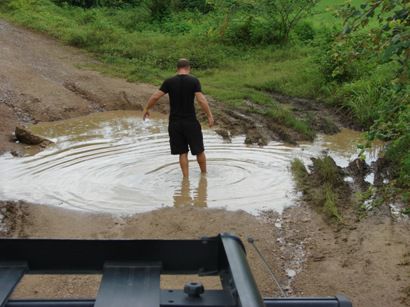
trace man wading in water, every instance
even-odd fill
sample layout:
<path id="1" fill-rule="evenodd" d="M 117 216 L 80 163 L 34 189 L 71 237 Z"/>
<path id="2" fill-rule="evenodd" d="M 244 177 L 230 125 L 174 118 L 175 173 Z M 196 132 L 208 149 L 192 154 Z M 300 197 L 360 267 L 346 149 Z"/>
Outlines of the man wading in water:
<path id="1" fill-rule="evenodd" d="M 159 90 L 151 96 L 143 112 L 143 120 L 150 116 L 149 111 L 163 95 L 169 94 L 170 108 L 169 124 L 168 129 L 170 140 L 171 154 L 175 155 L 179 155 L 179 161 L 184 178 L 189 176 L 189 168 L 188 155 L 189 149 L 196 157 L 202 173 L 207 173 L 206 161 L 201 126 L 196 117 L 194 102 L 195 97 L 204 112 L 207 114 L 209 126 L 212 127 L 214 123 L 214 119 L 207 100 L 201 90 L 201 85 L 198 79 L 190 75 L 190 64 L 188 60 L 184 59 L 180 59 L 177 64 L 177 75 L 164 81 Z"/>

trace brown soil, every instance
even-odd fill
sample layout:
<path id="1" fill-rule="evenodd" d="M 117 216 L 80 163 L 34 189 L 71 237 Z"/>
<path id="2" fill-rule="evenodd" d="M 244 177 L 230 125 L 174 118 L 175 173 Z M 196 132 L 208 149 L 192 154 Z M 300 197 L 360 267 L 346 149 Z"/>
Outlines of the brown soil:
<path id="1" fill-rule="evenodd" d="M 22 148 L 9 141 L 10 140 L 17 124 L 24 124 L 65 119 L 100 111 L 121 109 L 140 110 L 155 89 L 153 85 L 141 84 L 133 84 L 120 79 L 103 76 L 96 72 L 78 69 L 74 66 L 91 64 L 95 61 L 82 51 L 62 45 L 55 41 L 46 37 L 11 25 L 0 20 L 0 44 L 1 48 L 0 59 L 0 109 L 1 113 L 0 130 L 0 152 Z M 163 99 L 156 109 L 165 111 L 167 107 L 167 101 Z"/>
<path id="2" fill-rule="evenodd" d="M 395 221 L 384 211 L 359 222 L 352 215 L 351 222 L 340 228 L 331 225 L 323 219 L 322 215 L 303 205 L 286 210 L 281 217 L 270 211 L 255 217 L 244 212 L 193 208 L 168 208 L 124 218 L 107 215 L 94 215 L 35 204 L 0 202 L 0 236 L 10 237 L 85 238 L 196 238 L 206 235 L 215 235 L 220 232 L 231 232 L 239 236 L 245 241 L 248 236 L 254 237 L 259 247 L 281 282 L 291 295 L 332 295 L 342 292 L 353 300 L 355 306 L 383 307 L 410 306 L 410 241 L 408 221 Z M 103 76 L 96 72 L 75 68 L 94 62 L 90 56 L 79 50 L 62 45 L 51 39 L 0 21 L 0 151 L 20 150 L 22 145 L 11 142 L 12 134 L 17 124 L 63 119 L 105 110 L 124 109 L 140 109 L 156 87 L 145 84 L 132 84 L 120 79 Z M 226 136 L 246 132 L 250 142 L 264 143 L 270 139 L 301 139 L 295 133 L 261 117 L 214 105 L 220 127 L 220 132 Z M 87 297 L 95 295 L 100 276 L 62 276 L 50 277 L 38 276 L 25 279 L 14 295 L 20 297 Z M 259 258 L 246 242 L 248 259 L 263 295 L 268 296 L 279 295 Z M 164 287 L 181 287 L 184 282 L 198 277 L 180 277 L 161 280 Z M 203 281 L 207 288 L 219 287 L 219 283 L 212 278 Z M 293 269 L 298 273 L 293 279 L 286 276 L 286 269 Z M 163 100 L 157 108 L 161 111 L 167 111 L 167 101 Z M 282 228 L 274 227 L 279 221 Z"/>
<path id="3" fill-rule="evenodd" d="M 292 111 L 297 118 L 308 121 L 316 131 L 328 134 L 333 134 L 339 132 L 341 128 L 350 128 L 356 130 L 360 130 L 363 128 L 348 114 L 343 110 L 325 103 L 326 102 L 305 98 L 288 96 L 277 92 L 270 92 L 271 96 L 277 101 Z"/>

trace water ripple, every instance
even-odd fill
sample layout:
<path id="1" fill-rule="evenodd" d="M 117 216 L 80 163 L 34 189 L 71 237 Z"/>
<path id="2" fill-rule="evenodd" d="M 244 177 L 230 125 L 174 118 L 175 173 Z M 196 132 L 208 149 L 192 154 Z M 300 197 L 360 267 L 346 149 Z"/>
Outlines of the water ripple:
<path id="1" fill-rule="evenodd" d="M 143 122 L 139 114 L 132 112 L 107 112 L 61 122 L 42 124 L 32 128 L 35 132 L 55 140 L 56 144 L 37 155 L 17 158 L 6 155 L 0 156 L 0 167 L 2 174 L 0 181 L 0 200 L 23 200 L 36 203 L 55 205 L 78 210 L 124 214 L 130 214 L 152 210 L 165 206 L 177 206 L 188 205 L 226 208 L 230 210 L 242 209 L 252 213 L 262 209 L 271 209 L 279 211 L 294 203 L 294 190 L 288 163 L 296 156 L 307 155 L 301 148 L 289 146 L 274 141 L 265 147 L 244 145 L 244 137 L 235 138 L 229 144 L 211 130 L 205 130 L 204 135 L 209 173 L 205 176 L 201 176 L 194 157 L 190 156 L 191 176 L 189 180 L 182 180 L 177 157 L 170 155 L 166 120 L 162 119 Z"/>

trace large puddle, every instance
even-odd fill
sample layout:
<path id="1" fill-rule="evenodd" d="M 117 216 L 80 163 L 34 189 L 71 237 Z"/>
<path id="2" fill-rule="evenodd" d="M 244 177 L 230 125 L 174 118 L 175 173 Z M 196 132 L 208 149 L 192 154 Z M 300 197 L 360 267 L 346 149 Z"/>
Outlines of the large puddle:
<path id="1" fill-rule="evenodd" d="M 313 144 L 303 144 L 297 147 L 275 142 L 263 147 L 244 145 L 244 137 L 237 137 L 228 143 L 211 130 L 203 130 L 208 161 L 208 175 L 201 175 L 195 160 L 190 161 L 190 180 L 183 180 L 180 171 L 177 156 L 170 156 L 167 129 L 167 119 L 157 114 L 150 121 L 142 122 L 140 112 L 117 111 L 96 114 L 74 119 L 51 123 L 40 124 L 32 127 L 32 131 L 56 142 L 43 152 L 30 156 L 16 158 L 8 154 L 0 156 L 0 200 L 23 200 L 35 203 L 46 204 L 87 211 L 129 214 L 148 211 L 167 206 L 195 206 L 235 210 L 242 209 L 255 215 L 260 210 L 275 210 L 279 212 L 295 203 L 296 195 L 289 167 L 291 160 L 296 157 L 308 161 L 310 157 L 318 156 L 326 149 L 340 165 L 345 166 L 357 153 L 356 144 L 361 135 L 348 129 L 335 136 L 319 136 Z M 368 158 L 373 159 L 377 153 L 369 153 Z"/>

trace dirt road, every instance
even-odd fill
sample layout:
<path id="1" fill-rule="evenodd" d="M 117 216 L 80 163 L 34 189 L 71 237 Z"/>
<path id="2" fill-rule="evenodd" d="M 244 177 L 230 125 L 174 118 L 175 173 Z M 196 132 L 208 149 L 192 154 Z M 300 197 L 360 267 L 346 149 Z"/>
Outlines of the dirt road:
<path id="1" fill-rule="evenodd" d="M 337 227 L 327 224 L 320 214 L 303 205 L 286 210 L 282 217 L 271 211 L 256 217 L 241 211 L 234 212 L 189 207 L 185 208 L 168 208 L 125 218 L 107 215 L 94 215 L 36 204 L 0 202 L 0 233 L 4 237 L 94 238 L 196 238 L 206 235 L 214 235 L 222 231 L 235 233 L 245 240 L 249 236 L 253 236 L 283 285 L 287 286 L 287 291 L 293 295 L 331 295 L 343 293 L 352 298 L 356 306 L 380 307 L 410 306 L 410 227 L 408 221 L 394 221 L 388 212 L 378 212 L 366 219 L 357 222 L 354 217 L 343 227 Z M 121 109 L 140 109 L 155 88 L 151 85 L 129 83 L 123 80 L 104 76 L 96 72 L 76 68 L 96 60 L 83 52 L 63 45 L 42 35 L 0 21 L 0 151 L 20 150 L 23 145 L 9 141 L 17 124 L 64 119 L 98 111 Z M 76 276 L 47 278 L 43 276 L 26 279 L 15 294 L 20 297 L 92 296 L 96 292 L 99 277 L 81 277 Z M 234 109 L 222 114 L 221 127 L 229 128 L 228 122 L 233 121 L 237 133 L 244 132 L 256 134 L 256 139 L 261 137 L 272 138 L 279 137 L 276 132 L 266 129 L 261 132 L 254 124 L 255 118 L 239 115 Z M 269 296 L 278 294 L 260 260 L 247 244 L 250 264 L 263 294 Z M 179 287 L 192 277 L 181 277 L 175 280 L 162 280 L 163 286 Z M 219 287 L 218 282 L 214 280 L 205 280 L 206 287 Z M 166 111 L 168 103 L 164 99 L 159 106 L 159 111 Z"/>
<path id="2" fill-rule="evenodd" d="M 98 111 L 122 109 L 133 109 L 140 110 L 154 90 L 155 86 L 144 84 L 132 84 L 122 80 L 103 76 L 93 71 L 81 70 L 75 67 L 92 63 L 94 60 L 81 51 L 60 44 L 52 39 L 12 26 L 4 21 L 0 21 L 0 110 L 2 118 L 0 125 L 0 151 L 16 149 L 16 145 L 8 142 L 17 123 L 33 123 L 41 121 L 51 121 L 79 116 Z M 158 109 L 166 108 L 167 102 L 163 100 Z"/>

